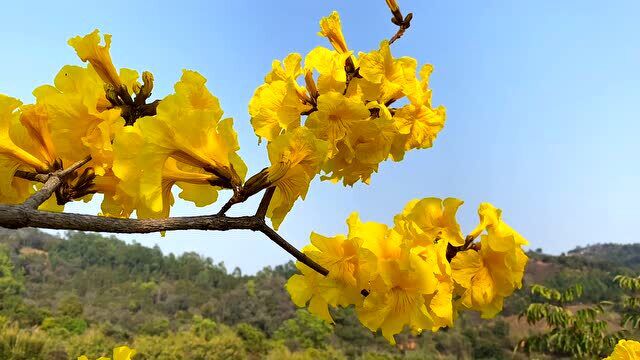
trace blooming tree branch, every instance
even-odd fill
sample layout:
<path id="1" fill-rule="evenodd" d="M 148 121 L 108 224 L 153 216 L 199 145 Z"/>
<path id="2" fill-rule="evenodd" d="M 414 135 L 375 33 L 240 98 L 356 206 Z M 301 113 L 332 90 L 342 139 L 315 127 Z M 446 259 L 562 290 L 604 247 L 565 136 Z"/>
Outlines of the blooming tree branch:
<path id="1" fill-rule="evenodd" d="M 371 52 L 356 52 L 348 47 L 337 11 L 320 20 L 320 33 L 333 47 L 317 46 L 304 56 L 295 52 L 274 63 L 249 102 L 250 122 L 257 137 L 265 142 L 270 165 L 247 178 L 248 167 L 238 152 L 240 147 L 232 118 L 224 118 L 220 102 L 206 87 L 206 78 L 197 72 L 185 69 L 172 94 L 149 103 L 154 79 L 152 73 L 114 67 L 110 54 L 111 36 L 95 32 L 68 40 L 82 61 L 90 63 L 87 67 L 64 66 L 52 84 L 35 89 L 36 103 L 27 105 L 14 98 L 0 94 L 0 226 L 10 228 L 28 227 L 118 233 L 147 233 L 180 230 L 248 230 L 262 233 L 296 259 L 299 273 L 292 276 L 285 285 L 294 303 L 326 321 L 333 322 L 329 308 L 354 306 L 362 324 L 374 332 L 379 330 L 391 342 L 406 325 L 416 332 L 452 326 L 457 311 L 472 310 L 490 318 L 502 309 L 503 299 L 521 287 L 527 257 L 521 247 L 528 242 L 502 220 L 501 210 L 485 202 L 478 207 L 480 224 L 464 237 L 455 215 L 463 201 L 453 198 L 425 198 L 410 201 L 393 219 L 393 225 L 361 221 L 356 212 L 347 219 L 348 233 L 330 237 L 311 232 L 309 244 L 299 251 L 276 231 L 297 202 L 305 198 L 315 177 L 352 187 L 357 181 L 368 185 L 383 161 L 401 162 L 408 151 L 431 148 L 446 122 L 446 108 L 433 105 L 429 79 L 434 67 L 407 56 L 393 57 L 390 46 L 408 30 L 413 14 L 403 16 L 396 0 L 386 0 L 399 31 Z M 233 194 L 215 215 L 170 217 L 177 187 L 180 198 L 201 207 L 216 203 L 220 191 L 230 190 Z M 86 200 L 94 194 L 102 194 L 100 216 L 61 212 L 68 201 Z M 233 217 L 226 215 L 230 208 L 264 191 L 254 215 Z"/>

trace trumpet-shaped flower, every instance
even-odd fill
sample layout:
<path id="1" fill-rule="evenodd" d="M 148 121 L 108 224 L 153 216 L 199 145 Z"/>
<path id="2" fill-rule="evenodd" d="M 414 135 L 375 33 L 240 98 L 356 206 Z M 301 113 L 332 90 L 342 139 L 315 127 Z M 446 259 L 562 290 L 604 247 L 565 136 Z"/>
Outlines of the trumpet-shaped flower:
<path id="1" fill-rule="evenodd" d="M 320 20 L 320 25 L 321 31 L 317 34 L 320 36 L 326 37 L 330 42 L 334 49 L 340 53 L 346 53 L 349 51 L 344 37 L 342 31 L 341 23 L 339 14 L 334 10 L 329 16 L 325 17 Z"/>
<path id="2" fill-rule="evenodd" d="M 452 276 L 457 285 L 461 287 L 461 305 L 468 309 L 479 311 L 484 318 L 494 317 L 502 308 L 504 298 L 511 295 L 514 290 L 521 287 L 525 268 L 528 258 L 522 249 L 516 245 L 505 251 L 494 251 L 490 245 L 503 241 L 514 244 L 513 240 L 509 241 L 504 239 L 494 239 L 492 235 L 483 235 L 482 237 L 479 251 L 472 249 L 460 252 L 454 257 L 451 263 L 452 271 Z"/>
<path id="3" fill-rule="evenodd" d="M 19 100 L 0 94 L 0 156 L 10 158 L 20 163 L 30 167 L 38 171 L 46 171 L 50 165 L 33 155 L 22 147 L 16 144 L 16 138 L 23 138 L 27 135 L 23 129 L 18 129 L 20 126 L 19 120 L 20 114 L 16 111 L 21 104 Z"/>
<path id="4" fill-rule="evenodd" d="M 373 84 L 377 89 L 378 98 L 369 100 L 376 100 L 382 103 L 392 102 L 401 98 L 408 93 L 407 89 L 415 82 L 417 66 L 416 60 L 408 57 L 394 58 L 391 53 L 388 39 L 381 42 L 379 50 L 360 54 L 360 63 L 359 74 L 366 80 Z"/>
<path id="5" fill-rule="evenodd" d="M 368 121 L 363 121 L 355 123 L 345 140 L 338 143 L 337 147 L 338 151 L 333 157 L 325 162 L 323 169 L 328 175 L 322 177 L 323 180 L 342 181 L 344 185 L 352 185 L 359 180 L 368 184 L 373 173 L 377 171 L 380 163 L 388 158 L 393 140 L 396 134 L 396 130 L 389 110 L 382 104 L 371 102 L 366 106 L 371 111 L 377 112 L 378 116 Z"/>
<path id="6" fill-rule="evenodd" d="M 405 151 L 412 149 L 423 149 L 431 147 L 435 139 L 444 126 L 446 116 L 446 112 L 445 108 L 441 106 L 434 109 L 431 104 L 431 91 L 429 88 L 429 77 L 433 69 L 432 65 L 424 65 L 420 72 L 421 80 L 414 79 L 408 83 L 405 87 L 406 94 L 410 101 L 410 103 L 398 109 L 394 115 L 394 120 L 397 128 L 400 135 L 396 138 L 392 151 L 392 155 L 397 162 L 403 158 Z"/>
<path id="7" fill-rule="evenodd" d="M 104 82 L 112 85 L 117 88 L 121 86 L 122 82 L 112 61 L 110 53 L 111 39 L 111 35 L 104 33 L 104 45 L 100 45 L 101 39 L 99 30 L 95 29 L 92 33 L 88 34 L 83 37 L 77 36 L 68 41 L 69 45 L 73 47 L 82 61 L 89 62 Z"/>
<path id="8" fill-rule="evenodd" d="M 266 83 L 257 88 L 249 104 L 249 112 L 251 116 L 251 122 L 257 136 L 272 141 L 281 134 L 283 130 L 291 130 L 301 125 L 300 124 L 301 113 L 311 108 L 300 100 L 301 89 L 293 79 L 286 80 L 277 80 Z"/>
<path id="9" fill-rule="evenodd" d="M 316 70 L 319 74 L 317 83 L 317 87 L 321 94 L 333 91 L 342 93 L 345 89 L 347 76 L 345 69 L 345 61 L 351 56 L 351 52 L 345 53 L 340 53 L 329 49 L 325 47 L 316 47 L 307 54 L 304 61 L 305 69 L 309 71 Z M 347 95 L 353 94 L 348 91 Z"/>
<path id="10" fill-rule="evenodd" d="M 108 109 L 109 105 L 106 99 L 103 83 L 93 69 L 74 66 L 64 66 L 54 79 L 54 86 L 46 85 L 38 87 L 34 92 L 37 101 L 36 105 L 40 114 L 46 115 L 53 146 L 58 157 L 62 159 L 64 164 L 70 164 L 80 160 L 86 156 L 95 154 L 95 149 L 91 149 L 91 144 L 97 145 L 101 148 L 108 145 L 88 139 L 94 131 L 103 132 L 99 127 L 104 122 L 111 123 L 116 122 L 120 115 L 120 109 Z"/>
<path id="11" fill-rule="evenodd" d="M 18 169 L 30 171 L 45 172 L 54 164 L 47 161 L 48 149 L 44 147 L 44 143 L 31 138 L 31 131 L 20 123 L 20 114 L 17 108 L 22 104 L 19 100 L 0 94 L 0 202 L 13 204 L 23 202 L 34 190 L 33 184 L 29 181 L 13 177 Z M 38 120 L 34 120 L 34 127 L 42 125 Z"/>
<path id="12" fill-rule="evenodd" d="M 306 121 L 305 126 L 312 130 L 316 137 L 328 141 L 329 146 L 328 155 L 331 158 L 338 152 L 338 142 L 343 141 L 348 141 L 347 137 L 357 123 L 367 120 L 371 114 L 360 98 L 347 97 L 340 93 L 336 92 L 329 92 L 318 96 L 318 110 L 310 115 Z"/>
<path id="13" fill-rule="evenodd" d="M 426 198 L 419 200 L 414 200 L 408 203 L 401 214 L 396 215 L 394 219 L 395 226 L 394 230 L 403 236 L 409 247 L 418 246 L 429 246 L 441 241 L 454 246 L 460 246 L 464 244 L 464 239 L 459 225 L 456 219 L 456 213 L 458 209 L 464 202 L 454 198 L 447 198 L 443 200 L 436 198 Z"/>
<path id="14" fill-rule="evenodd" d="M 167 184 L 163 184 L 163 173 L 157 170 L 164 168 L 168 158 L 172 157 L 182 163 L 204 170 L 207 174 L 197 174 L 198 181 L 207 179 L 210 184 L 225 188 L 233 188 L 239 186 L 246 173 L 246 166 L 236 152 L 239 148 L 232 119 L 220 120 L 222 113 L 218 100 L 206 89 L 204 77 L 192 71 L 184 71 L 181 81 L 175 85 L 176 93 L 165 98 L 158 107 L 156 117 L 144 117 L 139 119 L 132 128 L 124 131 L 121 139 L 117 135 L 114 145 L 122 149 L 115 152 L 114 173 L 121 179 L 123 189 L 132 196 L 139 196 L 152 213 L 166 213 L 166 206 L 162 194 L 168 192 Z"/>
<path id="15" fill-rule="evenodd" d="M 299 197 L 304 199 L 308 190 L 311 181 L 320 170 L 320 168 L 326 157 L 327 151 L 327 143 L 318 139 L 306 128 L 301 127 L 286 133 L 268 144 L 268 152 L 271 165 L 268 170 L 268 180 L 276 189 L 267 211 L 267 216 L 271 218 L 274 228 L 278 229 L 285 216 L 291 209 L 294 203 Z"/>
<path id="16" fill-rule="evenodd" d="M 135 206 L 139 218 L 149 218 L 168 217 L 171 206 L 175 201 L 171 190 L 175 184 L 184 189 L 179 196 L 185 200 L 192 201 L 198 206 L 205 206 L 214 202 L 217 198 L 217 191 L 224 181 L 216 175 L 194 166 L 182 163 L 176 159 L 159 152 L 161 148 L 147 142 L 146 133 L 140 125 L 145 126 L 143 122 L 138 122 L 133 126 L 121 128 L 116 136 L 116 140 L 113 145 L 115 155 L 113 171 L 118 179 L 114 200 L 117 205 L 118 201 L 125 210 Z M 145 174 L 147 168 L 153 174 Z"/>
<path id="17" fill-rule="evenodd" d="M 335 281 L 320 274 L 300 262 L 296 262 L 296 267 L 302 273 L 293 275 L 287 282 L 285 287 L 289 293 L 294 304 L 300 307 L 304 307 L 308 305 L 308 311 L 321 319 L 329 323 L 334 323 L 329 311 L 329 303 L 325 298 L 326 290 L 335 287 Z"/>
<path id="18" fill-rule="evenodd" d="M 495 208 L 491 203 L 481 203 L 479 207 L 478 212 L 480 219 L 480 223 L 470 234 L 471 236 L 476 237 L 485 230 L 491 235 L 492 235 L 491 240 L 497 240 L 489 244 L 495 251 L 506 251 L 515 246 L 526 245 L 528 244 L 527 240 L 514 230 L 502 220 L 502 210 Z"/>
<path id="19" fill-rule="evenodd" d="M 401 264 L 400 260 L 385 261 L 379 264 L 379 277 L 373 281 L 370 293 L 356 310 L 360 321 L 373 332 L 381 328 L 383 336 L 393 344 L 395 344 L 394 335 L 400 333 L 406 325 L 418 333 L 424 329 L 431 329 L 433 324 L 425 303 L 425 295 L 433 294 L 437 289 L 438 283 L 434 273 L 435 267 L 414 255 L 408 260 L 411 264 Z"/>

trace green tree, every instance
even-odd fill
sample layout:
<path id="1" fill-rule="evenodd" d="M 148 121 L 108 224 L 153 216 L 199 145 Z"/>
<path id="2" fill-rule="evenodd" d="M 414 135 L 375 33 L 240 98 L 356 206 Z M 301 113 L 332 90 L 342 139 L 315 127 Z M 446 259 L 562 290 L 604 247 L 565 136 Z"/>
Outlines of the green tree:
<path id="1" fill-rule="evenodd" d="M 640 329 L 640 276 L 636 277 L 617 275 L 614 280 L 625 293 L 622 298 L 621 309 L 622 307 L 622 326 L 629 326 L 635 329 Z"/>
<path id="2" fill-rule="evenodd" d="M 542 322 L 548 327 L 548 331 L 528 337 L 523 342 L 525 352 L 542 352 L 562 356 L 570 356 L 577 359 L 589 359 L 600 358 L 611 352 L 617 341 L 624 335 L 620 332 L 609 332 L 607 322 L 599 318 L 605 311 L 605 307 L 611 306 L 611 302 L 604 302 L 591 306 L 581 306 L 574 312 L 570 308 L 583 294 L 583 287 L 579 284 L 562 291 L 538 285 L 533 285 L 530 292 L 545 302 L 533 302 L 521 315 L 525 317 L 529 324 L 534 324 Z"/>
<path id="3" fill-rule="evenodd" d="M 321 349 L 325 347 L 332 331 L 331 327 L 321 320 L 312 315 L 306 310 L 298 310 L 295 317 L 284 322 L 274 334 L 274 338 L 283 341 L 292 349 L 305 348 L 314 348 Z"/>

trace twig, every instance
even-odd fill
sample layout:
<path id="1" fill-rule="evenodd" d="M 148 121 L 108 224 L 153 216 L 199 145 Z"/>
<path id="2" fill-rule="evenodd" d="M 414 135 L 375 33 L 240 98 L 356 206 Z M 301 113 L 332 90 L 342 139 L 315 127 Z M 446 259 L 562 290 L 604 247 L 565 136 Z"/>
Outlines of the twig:
<path id="1" fill-rule="evenodd" d="M 91 156 L 87 156 L 87 157 L 71 165 L 69 168 L 51 173 L 41 189 L 28 198 L 22 205 L 27 208 L 36 209 L 43 203 L 48 200 L 51 196 L 62 184 L 64 177 L 81 167 L 91 160 Z"/>
<path id="2" fill-rule="evenodd" d="M 289 243 L 283 238 L 274 230 L 263 222 L 262 222 L 259 230 L 279 246 L 299 261 L 306 265 L 320 274 L 326 276 L 329 274 L 329 271 L 320 265 Z"/>
<path id="3" fill-rule="evenodd" d="M 271 187 L 267 189 L 266 190 L 262 198 L 255 215 L 256 217 L 264 219 L 266 215 L 270 203 L 275 191 L 275 187 Z"/>
<path id="4" fill-rule="evenodd" d="M 50 178 L 49 174 L 45 174 L 35 173 L 21 170 L 17 170 L 14 174 L 14 176 L 22 179 L 44 183 Z"/>

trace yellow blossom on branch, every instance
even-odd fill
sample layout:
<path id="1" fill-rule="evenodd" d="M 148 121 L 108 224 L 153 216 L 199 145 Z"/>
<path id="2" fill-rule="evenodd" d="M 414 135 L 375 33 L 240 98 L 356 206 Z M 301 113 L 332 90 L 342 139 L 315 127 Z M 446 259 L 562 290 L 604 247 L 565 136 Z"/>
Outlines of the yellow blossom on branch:
<path id="1" fill-rule="evenodd" d="M 88 34 L 83 37 L 77 36 L 69 40 L 69 44 L 74 48 L 82 61 L 89 62 L 104 82 L 112 85 L 117 88 L 123 85 L 112 61 L 110 53 L 111 39 L 111 34 L 104 34 L 104 45 L 100 45 L 101 40 L 99 30 L 95 29 L 92 33 Z"/>

